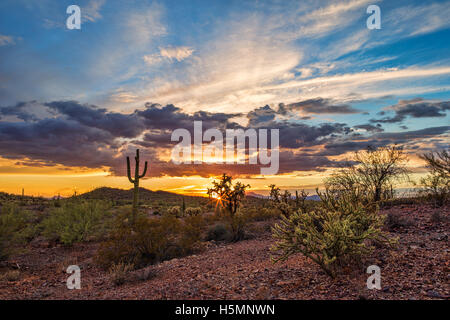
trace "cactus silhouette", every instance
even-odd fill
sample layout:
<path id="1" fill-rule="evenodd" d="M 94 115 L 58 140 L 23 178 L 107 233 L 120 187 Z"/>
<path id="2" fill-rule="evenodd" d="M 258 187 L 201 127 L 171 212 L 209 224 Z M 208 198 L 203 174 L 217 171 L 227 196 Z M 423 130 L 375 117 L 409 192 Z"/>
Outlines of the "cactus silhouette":
<path id="1" fill-rule="evenodd" d="M 132 218 L 131 222 L 133 226 L 134 225 L 138 209 L 139 193 L 139 180 L 144 177 L 147 171 L 147 161 L 145 161 L 144 171 L 140 176 L 139 173 L 139 149 L 137 149 L 136 152 L 135 160 L 136 164 L 135 169 L 135 175 L 133 180 L 131 176 L 130 160 L 128 156 L 127 159 L 127 175 L 129 180 L 133 185 L 134 183 L 133 200 Z"/>
<path id="2" fill-rule="evenodd" d="M 182 215 L 184 216 L 186 210 L 185 199 L 183 196 L 182 201 Z"/>

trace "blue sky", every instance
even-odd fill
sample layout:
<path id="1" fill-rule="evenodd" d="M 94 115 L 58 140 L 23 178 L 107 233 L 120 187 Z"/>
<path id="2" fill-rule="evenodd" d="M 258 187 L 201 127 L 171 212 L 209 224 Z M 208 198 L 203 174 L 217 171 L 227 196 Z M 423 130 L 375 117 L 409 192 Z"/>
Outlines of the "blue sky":
<path id="1" fill-rule="evenodd" d="M 136 110 L 146 110 L 145 103 L 174 104 L 185 117 L 201 111 L 217 114 L 241 114 L 227 120 L 246 126 L 251 112 L 267 105 L 271 108 L 275 120 L 317 127 L 327 123 L 342 123 L 370 140 L 385 141 L 387 134 L 396 133 L 417 137 L 405 143 L 413 149 L 448 146 L 450 79 L 450 1 L 378 1 L 374 0 L 324 1 L 195 1 L 124 1 L 102 0 L 56 1 L 7 0 L 0 2 L 0 121 L 10 129 L 11 123 L 43 120 L 53 117 L 68 118 L 60 109 L 49 111 L 45 103 L 72 101 L 91 108 L 104 108 L 107 113 L 130 115 Z M 67 17 L 66 7 L 74 3 L 81 7 L 82 30 L 68 30 L 65 25 Z M 68 165 L 71 161 L 55 160 L 47 155 L 2 151 L 4 158 L 19 158 Z M 381 30 L 369 30 L 366 26 L 367 6 L 377 4 L 381 10 Z M 407 133 L 426 129 L 435 132 L 422 138 Z M 279 103 L 293 106 L 286 115 L 279 112 Z M 328 113 L 326 106 L 347 106 Z M 33 120 L 26 120 L 19 113 L 34 114 Z M 8 132 L 9 144 L 15 143 L 14 137 Z M 347 137 L 338 137 L 339 142 L 348 141 Z M 116 136 L 114 141 L 125 138 Z"/>
<path id="2" fill-rule="evenodd" d="M 0 34 L 4 37 L 0 49 L 2 74 L 5 78 L 2 87 L 0 105 L 10 105 L 19 101 L 38 100 L 72 99 L 118 109 L 131 110 L 149 99 L 162 104 L 173 103 L 191 111 L 207 108 L 223 111 L 237 105 L 248 110 L 270 103 L 293 102 L 305 97 L 322 96 L 329 90 L 311 90 L 311 86 L 300 84 L 303 79 L 395 69 L 406 70 L 413 68 L 427 70 L 449 66 L 448 2 L 394 1 L 195 1 L 79 1 L 83 21 L 81 30 L 69 30 L 65 28 L 66 8 L 72 1 L 38 1 L 3 1 L 0 7 Z M 421 77 L 407 77 L 384 81 L 381 76 L 361 90 L 355 83 L 348 83 L 334 99 L 345 99 L 348 94 L 361 92 L 361 96 L 375 97 L 383 95 L 383 91 L 392 92 L 399 98 L 406 98 L 421 94 L 430 98 L 439 97 L 448 98 L 449 73 L 440 74 L 435 70 Z M 382 30 L 370 30 L 366 29 L 367 5 L 376 3 L 381 7 Z M 267 89 L 272 86 L 301 80 L 292 90 Z M 172 49 L 165 57 L 161 56 L 161 49 Z M 205 91 L 203 99 L 197 89 Z M 241 93 L 246 99 L 239 99 Z"/>

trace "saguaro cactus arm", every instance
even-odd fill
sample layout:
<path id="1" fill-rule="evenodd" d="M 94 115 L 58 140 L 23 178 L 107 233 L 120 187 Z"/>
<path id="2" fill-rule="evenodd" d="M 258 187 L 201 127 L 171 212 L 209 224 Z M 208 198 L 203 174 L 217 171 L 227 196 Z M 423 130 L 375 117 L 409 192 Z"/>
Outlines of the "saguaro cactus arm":
<path id="1" fill-rule="evenodd" d="M 147 166 L 148 164 L 146 160 L 145 162 L 144 169 L 143 173 L 139 176 L 139 178 L 143 178 L 146 174 L 147 170 Z"/>
<path id="2" fill-rule="evenodd" d="M 128 156 L 127 159 L 127 175 L 129 180 L 133 185 L 135 181 L 132 179 L 131 175 L 130 160 Z"/>

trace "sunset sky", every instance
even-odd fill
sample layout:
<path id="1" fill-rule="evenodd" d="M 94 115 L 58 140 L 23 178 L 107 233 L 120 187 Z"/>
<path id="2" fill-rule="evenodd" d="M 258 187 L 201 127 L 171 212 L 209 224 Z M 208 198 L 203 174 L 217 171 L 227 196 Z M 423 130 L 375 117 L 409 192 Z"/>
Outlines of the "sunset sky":
<path id="1" fill-rule="evenodd" d="M 126 177 L 126 155 L 133 156 L 136 148 L 141 149 L 141 159 L 149 161 L 149 171 L 141 186 L 151 189 L 203 195 L 214 177 L 226 172 L 251 185 L 251 191 L 261 193 L 274 183 L 285 189 L 313 189 L 355 151 L 371 146 L 402 145 L 410 155 L 409 165 L 415 179 L 426 171 L 417 155 L 428 151 L 448 147 L 450 140 L 450 1 L 294 1 L 170 0 L 164 1 L 60 0 L 2 0 L 0 4 L 0 191 L 19 194 L 24 187 L 26 194 L 52 196 L 59 193 L 65 196 L 103 186 L 132 188 Z M 262 176 L 255 165 L 186 164 L 178 166 L 171 161 L 171 132 L 179 127 L 192 131 L 194 120 L 203 121 L 203 128 L 233 129 L 264 128 L 280 130 L 280 167 L 277 175 Z M 66 7 L 75 3 L 81 7 L 81 30 L 68 30 Z M 369 30 L 366 25 L 368 5 L 377 4 L 381 10 L 381 29 Z"/>

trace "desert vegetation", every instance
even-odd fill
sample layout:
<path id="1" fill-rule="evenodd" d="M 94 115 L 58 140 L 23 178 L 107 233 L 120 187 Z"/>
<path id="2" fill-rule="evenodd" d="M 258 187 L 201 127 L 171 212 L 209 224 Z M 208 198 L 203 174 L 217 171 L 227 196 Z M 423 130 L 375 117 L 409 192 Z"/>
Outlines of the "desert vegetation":
<path id="1" fill-rule="evenodd" d="M 214 181 L 204 197 L 184 196 L 162 191 L 151 191 L 140 187 L 139 182 L 145 176 L 147 165 L 140 171 L 138 150 L 135 159 L 135 176 L 131 176 L 130 162 L 127 158 L 128 177 L 133 186 L 129 191 L 104 187 L 67 198 L 57 197 L 50 199 L 0 193 L 0 298 L 66 298 L 76 293 L 68 292 L 62 280 L 66 275 L 63 270 L 70 264 L 80 264 L 85 280 L 99 298 L 121 293 L 128 297 L 137 290 L 146 298 L 219 298 L 218 287 L 223 281 L 222 292 L 229 298 L 305 298 L 294 283 L 303 283 L 302 288 L 317 288 L 316 277 L 336 291 L 324 293 L 323 298 L 345 298 L 339 295 L 345 291 L 350 297 L 359 298 L 362 289 L 352 289 L 356 282 L 364 289 L 366 279 L 365 268 L 372 264 L 381 264 L 387 271 L 385 277 L 395 277 L 393 268 L 405 268 L 399 263 L 406 263 L 410 269 L 417 270 L 416 282 L 423 280 L 424 289 L 417 292 L 405 285 L 411 297 L 445 297 L 450 293 L 441 287 L 429 287 L 430 279 L 434 279 L 435 285 L 445 281 L 447 253 L 441 247 L 448 247 L 449 205 L 449 151 L 439 151 L 422 155 L 429 173 L 420 182 L 420 192 L 408 199 L 399 199 L 395 192 L 399 182 L 408 181 L 407 156 L 401 148 L 394 146 L 356 152 L 344 167 L 337 169 L 312 196 L 304 190 L 288 191 L 271 184 L 269 197 L 245 196 L 250 187 L 224 174 Z M 369 294 L 375 298 L 388 293 L 387 298 L 403 298 L 389 288 Z M 406 275 L 392 281 L 403 285 Z"/>

